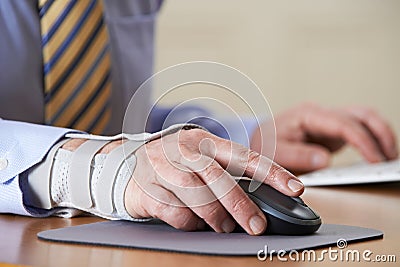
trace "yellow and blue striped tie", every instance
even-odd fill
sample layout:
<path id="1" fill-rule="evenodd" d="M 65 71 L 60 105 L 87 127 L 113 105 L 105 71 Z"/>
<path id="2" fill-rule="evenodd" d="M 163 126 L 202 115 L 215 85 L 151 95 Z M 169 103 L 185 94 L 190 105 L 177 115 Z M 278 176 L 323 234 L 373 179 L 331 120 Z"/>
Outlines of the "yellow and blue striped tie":
<path id="1" fill-rule="evenodd" d="M 110 58 L 107 32 L 103 18 L 103 12 L 100 0 L 39 0 L 39 12 L 42 35 L 44 86 L 45 120 L 46 124 L 83 130 L 93 133 L 101 134 L 106 128 L 111 116 L 110 101 L 111 94 L 110 71 Z"/>

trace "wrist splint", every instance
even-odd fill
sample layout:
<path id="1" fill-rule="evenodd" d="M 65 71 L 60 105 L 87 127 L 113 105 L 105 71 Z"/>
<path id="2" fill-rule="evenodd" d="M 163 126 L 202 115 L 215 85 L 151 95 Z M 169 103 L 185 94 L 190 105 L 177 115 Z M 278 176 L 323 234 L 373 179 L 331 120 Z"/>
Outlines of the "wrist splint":
<path id="1" fill-rule="evenodd" d="M 144 221 L 149 219 L 138 219 L 131 217 L 125 209 L 124 200 L 125 190 L 136 166 L 136 157 L 134 153 L 143 145 L 162 136 L 177 132 L 182 129 L 204 128 L 193 124 L 177 124 L 157 133 L 127 134 L 120 134 L 112 137 L 83 134 L 68 134 L 65 139 L 54 145 L 42 162 L 30 170 L 28 177 L 28 183 L 33 196 L 31 205 L 36 207 L 45 209 L 58 208 L 55 214 L 64 217 L 71 217 L 82 211 L 90 213 L 108 219 L 120 219 L 136 221 Z M 73 152 L 61 148 L 67 141 L 75 138 L 88 139 Z M 125 142 L 106 154 L 97 153 L 109 142 L 125 139 Z"/>

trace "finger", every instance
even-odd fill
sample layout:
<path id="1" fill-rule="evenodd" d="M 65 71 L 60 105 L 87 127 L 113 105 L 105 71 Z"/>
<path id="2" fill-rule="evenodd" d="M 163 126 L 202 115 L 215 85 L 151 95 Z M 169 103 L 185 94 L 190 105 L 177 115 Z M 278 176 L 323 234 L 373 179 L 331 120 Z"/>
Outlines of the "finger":
<path id="1" fill-rule="evenodd" d="M 203 181 L 217 198 L 218 198 L 219 202 L 245 231 L 251 235 L 259 235 L 265 231 L 267 224 L 265 216 L 257 206 L 237 184 L 233 177 L 215 161 L 203 155 L 197 162 L 188 163 L 188 167 L 192 169 Z"/>
<path id="2" fill-rule="evenodd" d="M 368 131 L 360 124 L 358 120 L 351 119 L 351 118 L 340 113 L 314 106 L 315 107 L 310 108 L 304 112 L 301 118 L 301 125 L 306 132 L 315 135 L 324 136 L 334 138 L 340 138 L 354 147 L 370 162 L 378 162 L 383 160 L 383 156 L 378 147 L 378 145 L 375 141 L 374 137 L 370 135 Z"/>
<path id="3" fill-rule="evenodd" d="M 328 166 L 330 161 L 331 156 L 328 150 L 321 146 L 313 144 L 301 143 L 297 143 L 277 140 L 277 147 L 275 157 L 275 161 L 286 168 L 295 172 L 307 172 L 312 171 L 323 168 Z"/>
<path id="4" fill-rule="evenodd" d="M 378 113 L 373 110 L 367 108 L 361 107 L 352 107 L 344 109 L 358 119 L 364 124 L 375 137 L 379 145 L 382 152 L 383 152 L 387 159 L 394 159 L 398 157 L 398 152 L 396 138 L 394 133 L 389 125 Z"/>
<path id="5" fill-rule="evenodd" d="M 184 207 L 180 200 L 171 192 L 155 184 L 152 184 L 146 188 L 146 192 L 140 195 L 141 210 L 140 208 L 137 212 L 146 215 L 145 217 L 151 217 L 160 219 L 177 229 L 188 231 L 200 230 L 204 228 L 204 222 L 198 217 L 188 208 Z"/>
<path id="6" fill-rule="evenodd" d="M 166 173 L 173 174 L 173 181 L 171 182 L 162 175 L 158 180 L 160 185 L 172 192 L 182 203 L 186 207 L 190 208 L 198 217 L 202 219 L 217 232 L 232 232 L 236 226 L 234 221 L 210 189 L 194 172 L 183 165 L 179 164 L 179 169 L 171 165 L 165 169 Z"/>
<path id="7" fill-rule="evenodd" d="M 208 137 L 203 140 L 201 149 L 203 154 L 210 157 L 215 156 L 215 160 L 233 176 L 245 176 L 270 185 L 281 192 L 289 196 L 298 196 L 302 194 L 304 190 L 304 186 L 300 180 L 292 174 L 272 161 L 268 158 L 239 144 L 223 139 L 217 137 L 210 134 Z"/>

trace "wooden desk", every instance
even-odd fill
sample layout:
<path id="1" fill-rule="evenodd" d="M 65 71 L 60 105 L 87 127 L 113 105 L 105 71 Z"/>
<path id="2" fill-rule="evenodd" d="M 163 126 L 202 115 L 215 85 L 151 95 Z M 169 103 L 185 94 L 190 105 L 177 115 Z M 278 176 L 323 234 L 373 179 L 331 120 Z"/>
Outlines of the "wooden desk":
<path id="1" fill-rule="evenodd" d="M 207 256 L 139 250 L 101 247 L 55 243 L 38 240 L 36 236 L 37 232 L 44 230 L 100 221 L 100 219 L 89 217 L 70 219 L 51 218 L 41 219 L 29 218 L 18 216 L 0 215 L 0 262 L 4 262 L 40 266 L 144 266 L 228 266 L 265 266 L 272 263 L 258 261 L 256 257 L 231 257 Z M 352 264 L 360 266 L 398 266 L 400 259 L 400 183 L 389 184 L 322 188 L 308 188 L 303 197 L 308 204 L 318 211 L 326 223 L 345 224 L 374 228 L 383 230 L 385 234 L 384 239 L 350 244 L 346 249 L 371 250 L 374 254 L 395 255 L 397 263 L 371 263 L 361 262 Z M 303 262 L 280 262 L 275 258 L 273 262 L 274 266 L 312 266 L 318 264 L 340 266 L 351 264 L 342 262 L 333 262 L 328 259 L 321 263 Z"/>

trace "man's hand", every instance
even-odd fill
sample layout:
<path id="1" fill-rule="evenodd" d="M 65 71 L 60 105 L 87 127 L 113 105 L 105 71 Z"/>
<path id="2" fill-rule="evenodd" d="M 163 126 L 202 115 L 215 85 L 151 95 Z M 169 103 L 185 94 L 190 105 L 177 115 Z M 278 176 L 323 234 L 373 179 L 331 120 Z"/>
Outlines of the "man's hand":
<path id="1" fill-rule="evenodd" d="M 294 176 L 265 157 L 242 146 L 217 137 L 200 129 L 191 129 L 178 132 L 147 143 L 136 152 L 137 162 L 136 168 L 125 192 L 125 205 L 129 214 L 136 218 L 143 218 L 152 217 L 161 219 L 176 228 L 186 230 L 202 230 L 206 223 L 217 232 L 230 232 L 234 230 L 237 221 L 250 235 L 257 235 L 263 233 L 267 226 L 265 217 L 261 211 L 235 182 L 233 176 L 246 176 L 266 183 L 289 196 L 299 196 L 304 190 L 302 183 Z"/>
<path id="2" fill-rule="evenodd" d="M 308 172 L 328 166 L 331 158 L 331 153 L 337 151 L 347 143 L 351 145 L 360 152 L 363 157 L 370 162 L 377 162 L 385 160 L 397 159 L 398 153 L 395 135 L 386 121 L 373 110 L 365 107 L 353 107 L 338 109 L 330 109 L 321 107 L 317 105 L 308 103 L 289 110 L 275 117 L 276 131 L 276 150 L 274 160 L 282 166 L 296 173 Z M 263 154 L 270 153 L 270 147 L 266 146 L 274 135 L 271 129 L 273 129 L 271 122 L 265 122 L 252 137 L 251 148 Z M 260 149 L 263 142 L 264 148 Z"/>

